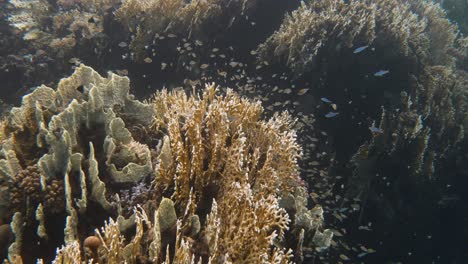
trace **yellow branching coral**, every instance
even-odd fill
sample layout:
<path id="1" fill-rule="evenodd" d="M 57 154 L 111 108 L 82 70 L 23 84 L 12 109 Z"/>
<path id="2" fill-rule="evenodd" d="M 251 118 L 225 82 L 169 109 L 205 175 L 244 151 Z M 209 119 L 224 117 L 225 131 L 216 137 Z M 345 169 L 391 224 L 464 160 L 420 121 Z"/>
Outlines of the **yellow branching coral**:
<path id="1" fill-rule="evenodd" d="M 156 95 L 153 103 L 155 107 L 155 118 L 153 122 L 153 126 L 157 133 L 165 133 L 169 139 L 164 142 L 163 150 L 161 154 L 163 162 L 158 165 L 155 183 L 165 191 L 174 189 L 173 198 L 183 206 L 188 203 L 188 198 L 193 190 L 192 197 L 195 201 L 194 206 L 200 201 L 206 199 L 207 190 L 216 186 L 214 191 L 223 195 L 233 182 L 243 182 L 250 184 L 255 195 L 279 195 L 288 191 L 298 184 L 298 166 L 296 161 L 300 154 L 300 148 L 295 141 L 296 134 L 290 129 L 292 122 L 291 118 L 286 114 L 276 115 L 269 121 L 260 121 L 263 110 L 259 103 L 255 103 L 239 97 L 230 89 L 224 97 L 215 95 L 215 88 L 213 84 L 204 91 L 202 98 L 193 97 L 187 97 L 184 92 L 177 92 L 169 93 L 164 91 Z M 170 149 L 165 144 L 170 144 Z"/>

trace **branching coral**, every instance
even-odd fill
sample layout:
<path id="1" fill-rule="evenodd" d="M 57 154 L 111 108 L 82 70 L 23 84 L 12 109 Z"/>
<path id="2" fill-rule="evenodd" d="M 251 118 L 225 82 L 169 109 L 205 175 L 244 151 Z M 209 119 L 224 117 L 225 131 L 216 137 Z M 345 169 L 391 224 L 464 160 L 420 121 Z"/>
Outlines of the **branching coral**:
<path id="1" fill-rule="evenodd" d="M 438 64 L 448 64 L 452 59 L 446 53 L 449 48 L 453 46 L 457 30 L 445 17 L 445 13 L 438 5 L 424 0 L 418 1 L 386 0 L 372 1 L 355 1 L 327 0 L 302 3 L 298 9 L 286 16 L 280 28 L 258 48 L 261 60 L 279 60 L 284 62 L 295 72 L 299 75 L 308 71 L 316 62 L 322 53 L 339 52 L 343 45 L 348 48 L 374 44 L 375 43 L 396 51 L 398 55 L 409 56 L 414 56 L 425 63 Z"/>
<path id="2" fill-rule="evenodd" d="M 315 59 L 323 49 L 334 49 L 336 45 L 343 44 L 347 47 L 351 47 L 357 43 L 364 44 L 370 43 L 375 39 L 375 34 L 374 30 L 375 26 L 373 5 L 368 4 L 360 1 L 352 1 L 348 3 L 338 0 L 326 0 L 324 1 L 312 1 L 309 3 L 302 2 L 299 8 L 286 16 L 280 28 L 259 47 L 260 57 L 264 60 L 269 60 L 273 58 L 278 58 L 283 61 L 295 71 L 303 72 L 315 62 Z"/>
<path id="3" fill-rule="evenodd" d="M 194 207 L 206 195 L 204 190 L 213 186 L 218 186 L 222 189 L 213 191 L 224 193 L 224 188 L 234 181 L 246 181 L 251 185 L 253 190 L 261 188 L 264 195 L 285 193 L 297 184 L 298 176 L 296 160 L 300 154 L 300 147 L 294 143 L 296 134 L 287 131 L 292 121 L 286 114 L 278 115 L 266 123 L 259 120 L 263 110 L 259 103 L 251 103 L 236 96 L 233 91 L 229 90 L 224 98 L 215 95 L 215 89 L 212 87 L 204 92 L 203 99 L 199 101 L 194 97 L 188 97 L 182 92 L 177 92 L 170 94 L 163 92 L 154 99 L 156 117 L 152 123 L 156 130 L 167 134 L 169 140 L 164 142 L 162 156 L 163 162 L 157 166 L 158 172 L 156 179 L 157 185 L 162 187 L 166 190 L 175 189 L 172 197 L 186 205 L 193 186 Z M 170 143 L 170 150 L 165 145 Z M 194 187 L 190 182 L 196 182 Z"/>
<path id="4" fill-rule="evenodd" d="M 408 171 L 408 177 L 423 175 L 427 179 L 431 179 L 434 175 L 436 170 L 446 155 L 455 150 L 456 145 L 466 138 L 466 124 L 468 107 L 467 103 L 468 91 L 467 79 L 463 72 L 456 72 L 445 66 L 434 66 L 425 68 L 419 79 L 413 75 L 410 94 L 402 91 L 398 111 L 393 111 L 382 108 L 382 114 L 379 127 L 382 129 L 382 133 L 375 133 L 371 141 L 362 145 L 351 160 L 355 166 L 354 176 L 349 181 L 352 185 L 357 184 L 365 187 L 357 187 L 351 191 L 355 195 L 354 191 L 367 189 L 361 182 L 368 180 L 369 175 L 386 173 L 379 171 L 383 164 L 383 160 L 391 161 L 405 156 L 405 162 L 398 163 Z M 376 157 L 386 157 L 386 159 L 378 158 Z"/>

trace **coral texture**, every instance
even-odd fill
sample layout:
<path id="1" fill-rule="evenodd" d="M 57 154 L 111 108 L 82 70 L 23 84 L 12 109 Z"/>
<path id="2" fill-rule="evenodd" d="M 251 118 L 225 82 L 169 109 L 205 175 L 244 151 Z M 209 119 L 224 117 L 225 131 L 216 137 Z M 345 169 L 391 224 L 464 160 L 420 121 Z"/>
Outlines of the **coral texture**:
<path id="1" fill-rule="evenodd" d="M 399 56 L 414 56 L 425 63 L 438 64 L 448 64 L 452 59 L 447 54 L 447 50 L 453 45 L 457 31 L 456 27 L 445 18 L 445 13 L 439 5 L 424 0 L 416 1 L 390 0 L 366 1 L 358 1 L 324 0 L 303 2 L 299 8 L 286 16 L 280 28 L 263 43 L 259 47 L 258 51 L 261 60 L 284 62 L 290 68 L 299 75 L 309 71 L 312 67 L 320 62 L 320 55 L 338 52 L 343 48 L 357 47 L 367 45 L 382 45 L 397 52 Z"/>
<path id="2" fill-rule="evenodd" d="M 79 263 L 93 258 L 100 263 L 206 263 L 290 263 L 294 256 L 300 256 L 304 236 L 314 238 L 307 241 L 307 246 L 330 246 L 331 232 L 325 230 L 322 235 L 323 210 L 308 210 L 305 187 L 299 176 L 297 160 L 302 155 L 292 125 L 294 121 L 287 113 L 276 114 L 269 120 L 262 120 L 263 109 L 260 104 L 240 97 L 229 88 L 224 96 L 218 95 L 215 85 L 208 86 L 199 94 L 195 92 L 189 96 L 180 90 L 158 92 L 147 102 L 136 101 L 129 92 L 129 79 L 110 73 L 106 79 L 89 67 L 80 65 L 73 75 L 60 81 L 56 90 L 42 85 L 24 98 L 21 106 L 13 109 L 2 125 L 2 144 L 0 164 L 0 182 L 8 194 L 0 204 L 15 238 L 9 249 L 9 260 L 14 262 L 21 258 L 28 263 L 39 257 L 49 261 L 55 258 L 56 263 Z M 27 247 L 35 242 L 48 244 L 49 255 Z M 56 255 L 49 249 L 60 246 L 62 240 L 64 244 Z"/>
<path id="3" fill-rule="evenodd" d="M 156 38 L 161 34 L 176 34 L 184 37 L 193 38 L 209 38 L 211 34 L 231 26 L 237 20 L 242 16 L 248 14 L 249 10 L 253 9 L 258 1 L 246 0 L 224 1 L 226 0 L 198 0 L 194 1 L 172 0 L 125 0 L 121 6 L 115 13 L 116 19 L 121 22 L 124 27 L 135 34 L 131 45 L 137 56 L 143 51 L 145 46 L 149 45 Z"/>

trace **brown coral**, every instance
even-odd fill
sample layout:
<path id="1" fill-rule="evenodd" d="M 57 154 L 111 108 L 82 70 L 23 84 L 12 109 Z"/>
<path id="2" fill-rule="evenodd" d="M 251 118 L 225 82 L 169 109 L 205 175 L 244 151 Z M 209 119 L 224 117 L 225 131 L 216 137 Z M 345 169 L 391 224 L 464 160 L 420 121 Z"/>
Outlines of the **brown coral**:
<path id="1" fill-rule="evenodd" d="M 44 205 L 45 209 L 53 213 L 57 213 L 62 212 L 65 208 L 65 199 L 64 184 L 63 180 L 52 179 L 47 185 L 44 197 Z"/>
<path id="2" fill-rule="evenodd" d="M 37 166 L 28 166 L 27 168 L 18 172 L 15 177 L 11 182 L 10 193 L 11 204 L 12 210 L 21 210 L 25 208 L 26 200 L 33 203 L 39 203 L 42 195 L 40 181 L 40 175 Z"/>

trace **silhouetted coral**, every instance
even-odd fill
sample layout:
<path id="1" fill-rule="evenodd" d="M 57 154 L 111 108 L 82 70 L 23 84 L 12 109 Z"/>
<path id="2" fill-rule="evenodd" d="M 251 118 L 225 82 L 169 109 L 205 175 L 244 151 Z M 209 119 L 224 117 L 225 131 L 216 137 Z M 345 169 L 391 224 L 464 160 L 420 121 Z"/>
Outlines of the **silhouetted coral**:
<path id="1" fill-rule="evenodd" d="M 58 1 L 55 4 L 45 0 L 15 0 L 10 2 L 13 7 L 9 21 L 11 25 L 19 30 L 23 35 L 23 39 L 30 42 L 33 46 L 53 52 L 62 57 L 74 48 L 77 43 L 84 39 L 91 39 L 103 31 L 103 21 L 107 11 L 112 7 L 117 5 L 118 1 L 103 0 L 97 1 Z"/>
<path id="2" fill-rule="evenodd" d="M 12 209 L 18 209 L 26 207 L 26 200 L 29 203 L 39 203 L 41 199 L 41 192 L 40 177 L 39 172 L 37 166 L 28 166 L 26 169 L 19 171 L 11 181 L 10 193 L 11 205 Z"/>
<path id="3" fill-rule="evenodd" d="M 242 16 L 246 14 L 257 5 L 257 1 L 235 0 L 237 1 L 213 0 L 204 1 L 198 0 L 189 2 L 181 0 L 124 0 L 120 8 L 115 13 L 116 19 L 121 22 L 124 27 L 135 34 L 132 38 L 131 46 L 138 59 L 143 51 L 145 46 L 149 45 L 160 37 L 163 38 L 167 35 L 173 37 L 179 36 L 191 38 L 200 38 L 205 39 L 210 37 L 214 33 L 232 26 L 232 24 Z"/>

